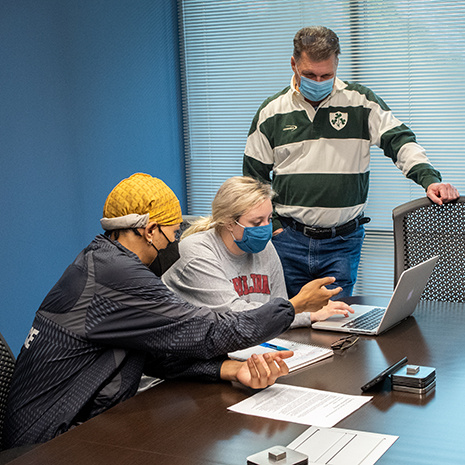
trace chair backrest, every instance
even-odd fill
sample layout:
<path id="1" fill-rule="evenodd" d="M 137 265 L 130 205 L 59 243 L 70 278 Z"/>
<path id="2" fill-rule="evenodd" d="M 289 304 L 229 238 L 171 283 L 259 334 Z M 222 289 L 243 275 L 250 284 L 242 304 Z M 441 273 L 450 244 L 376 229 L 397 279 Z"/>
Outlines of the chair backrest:
<path id="1" fill-rule="evenodd" d="M 436 255 L 440 257 L 431 277 L 420 299 L 453 302 L 465 302 L 465 196 L 461 196 L 457 201 L 438 206 L 426 197 L 408 202 L 393 209 L 395 263 L 394 286 L 403 271 Z"/>
<path id="2" fill-rule="evenodd" d="M 0 451 L 3 440 L 3 426 L 6 408 L 6 403 L 15 366 L 15 357 L 1 334 L 0 335 Z"/>

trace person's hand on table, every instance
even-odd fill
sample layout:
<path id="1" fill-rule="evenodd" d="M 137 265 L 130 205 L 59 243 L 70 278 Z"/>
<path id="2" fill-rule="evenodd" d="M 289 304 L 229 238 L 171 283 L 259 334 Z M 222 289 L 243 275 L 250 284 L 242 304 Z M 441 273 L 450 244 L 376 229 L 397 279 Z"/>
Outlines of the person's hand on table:
<path id="1" fill-rule="evenodd" d="M 259 356 L 255 354 L 246 361 L 242 362 L 231 360 L 226 360 L 221 367 L 221 379 L 231 381 L 237 381 L 246 386 L 255 389 L 261 389 L 273 384 L 276 379 L 289 373 L 289 369 L 283 359 L 291 357 L 294 353 L 291 351 L 279 351 L 277 352 L 270 352 Z"/>
<path id="2" fill-rule="evenodd" d="M 330 289 L 325 287 L 335 282 L 335 277 L 326 277 L 324 278 L 316 279 L 303 286 L 298 294 L 289 300 L 294 307 L 296 314 L 306 311 L 307 312 L 315 312 L 327 305 L 330 299 L 342 291 L 341 287 Z"/>
<path id="3" fill-rule="evenodd" d="M 460 195 L 457 189 L 453 185 L 446 183 L 433 183 L 428 186 L 426 193 L 428 197 L 435 203 L 441 205 L 451 201 L 457 199 Z"/>
<path id="4" fill-rule="evenodd" d="M 354 313 L 354 310 L 347 304 L 343 302 L 339 301 L 329 301 L 328 304 L 321 309 L 315 312 L 311 313 L 311 322 L 323 321 L 331 316 L 336 315 L 342 315 L 348 317 L 350 313 Z"/>

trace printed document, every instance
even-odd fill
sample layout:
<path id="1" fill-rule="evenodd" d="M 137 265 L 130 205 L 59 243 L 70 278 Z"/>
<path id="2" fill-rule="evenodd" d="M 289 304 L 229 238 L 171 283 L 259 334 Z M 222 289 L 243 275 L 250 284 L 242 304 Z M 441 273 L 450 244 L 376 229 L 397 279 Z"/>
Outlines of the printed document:
<path id="1" fill-rule="evenodd" d="M 229 410 L 245 414 L 292 422 L 297 423 L 322 427 L 331 427 L 371 400 L 372 396 L 358 396 L 348 395 L 283 384 L 274 384 L 260 392 L 228 408 Z"/>

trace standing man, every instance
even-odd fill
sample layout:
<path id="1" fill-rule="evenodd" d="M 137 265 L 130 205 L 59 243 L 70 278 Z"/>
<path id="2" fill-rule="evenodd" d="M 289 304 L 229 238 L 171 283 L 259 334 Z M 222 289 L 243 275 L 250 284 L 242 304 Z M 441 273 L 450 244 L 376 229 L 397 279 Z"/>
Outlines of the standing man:
<path id="1" fill-rule="evenodd" d="M 289 297 L 293 296 L 307 282 L 323 276 L 336 276 L 335 284 L 344 288 L 338 297 L 351 295 L 356 279 L 364 233 L 364 224 L 370 220 L 363 215 L 367 200 L 369 181 L 370 147 L 377 144 L 405 175 L 425 188 L 428 198 L 439 204 L 456 199 L 459 195 L 455 187 L 441 182 L 441 175 L 430 163 L 423 148 L 417 144 L 414 133 L 393 115 L 385 103 L 371 90 L 359 84 L 344 82 L 336 77 L 340 50 L 339 39 L 333 31 L 324 26 L 302 28 L 295 36 L 291 66 L 294 73 L 289 86 L 265 101 L 259 109 L 252 123 L 245 150 L 243 174 L 272 184 L 277 194 L 274 203 L 274 243 L 283 265 Z"/>

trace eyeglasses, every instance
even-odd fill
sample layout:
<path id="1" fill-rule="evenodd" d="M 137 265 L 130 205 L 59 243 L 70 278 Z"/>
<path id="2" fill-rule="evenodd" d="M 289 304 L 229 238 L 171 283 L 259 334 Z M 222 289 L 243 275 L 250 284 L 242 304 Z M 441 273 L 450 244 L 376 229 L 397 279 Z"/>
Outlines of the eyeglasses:
<path id="1" fill-rule="evenodd" d="M 184 230 L 183 228 L 180 228 L 174 232 L 174 241 L 172 241 L 169 239 L 161 228 L 161 227 L 165 225 L 158 225 L 159 230 L 163 235 L 168 242 L 168 243 L 179 242 Z"/>
<path id="2" fill-rule="evenodd" d="M 355 335 L 351 335 L 351 336 L 344 337 L 338 340 L 331 344 L 331 348 L 334 350 L 345 350 L 352 346 L 359 340 L 359 336 Z"/>

